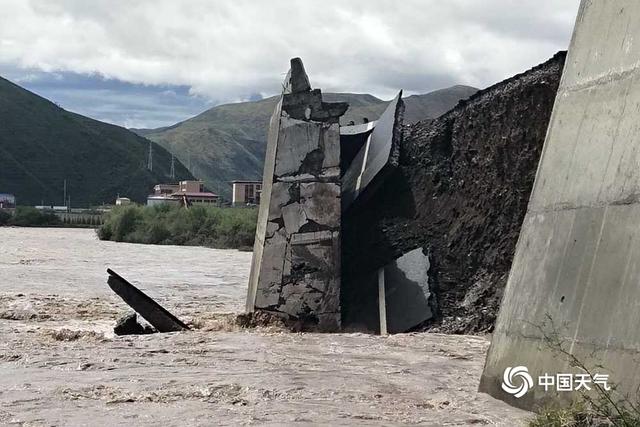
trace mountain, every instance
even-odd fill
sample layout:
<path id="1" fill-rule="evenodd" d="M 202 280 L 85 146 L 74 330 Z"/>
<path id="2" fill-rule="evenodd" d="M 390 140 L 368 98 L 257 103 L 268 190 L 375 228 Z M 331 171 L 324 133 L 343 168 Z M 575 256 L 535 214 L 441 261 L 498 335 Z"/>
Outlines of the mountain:
<path id="1" fill-rule="evenodd" d="M 0 77 L 0 192 L 15 193 L 17 203 L 25 205 L 46 204 L 63 204 L 63 182 L 67 180 L 67 193 L 71 199 L 72 206 L 84 207 L 113 201 L 118 194 L 143 203 L 154 184 L 167 181 L 171 163 L 171 154 L 158 145 L 126 129 L 98 121 L 64 110 L 53 103 Z M 177 160 L 175 166 L 176 179 L 190 179 L 193 175 Z M 153 148 L 153 173 L 146 169 L 150 142 Z"/>
<path id="2" fill-rule="evenodd" d="M 166 148 L 185 164 L 196 177 L 203 179 L 210 188 L 228 198 L 231 190 L 230 181 L 236 179 L 261 179 L 263 170 L 263 161 L 266 148 L 266 136 L 269 120 L 278 98 L 270 97 L 259 101 L 220 105 L 206 111 L 197 116 L 169 127 L 154 129 L 131 129 L 137 133 L 154 141 Z M 455 86 L 421 95 L 414 95 L 404 98 L 406 103 L 405 122 L 411 123 L 424 119 L 437 117 L 454 107 L 459 100 L 467 98 L 478 91 L 474 87 L 464 86 Z M 364 117 L 375 121 L 384 110 L 388 102 L 367 94 L 333 93 L 324 93 L 324 100 L 328 102 L 349 102 L 350 108 L 341 120 L 343 124 L 353 121 L 360 124 Z"/>
<path id="3" fill-rule="evenodd" d="M 405 123 L 414 123 L 427 118 L 436 118 L 452 109 L 461 100 L 467 99 L 479 90 L 472 87 L 460 85 L 456 85 L 445 89 L 438 90 L 425 94 L 408 96 L 403 99 L 406 105 L 405 116 Z"/>

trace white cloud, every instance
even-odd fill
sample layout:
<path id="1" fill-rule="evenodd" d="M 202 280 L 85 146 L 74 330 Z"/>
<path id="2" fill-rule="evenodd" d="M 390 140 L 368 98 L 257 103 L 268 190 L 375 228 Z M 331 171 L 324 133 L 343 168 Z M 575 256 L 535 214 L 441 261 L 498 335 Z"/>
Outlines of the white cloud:
<path id="1" fill-rule="evenodd" d="M 188 85 L 193 93 L 221 101 L 241 100 L 257 93 L 268 95 L 278 92 L 290 57 L 301 56 L 314 86 L 330 91 L 368 92 L 387 99 L 402 87 L 409 93 L 424 92 L 457 83 L 483 87 L 529 68 L 567 47 L 579 0 L 325 0 L 321 1 L 247 0 L 0 0 L 0 63 L 52 72 L 95 73 L 133 83 Z"/>

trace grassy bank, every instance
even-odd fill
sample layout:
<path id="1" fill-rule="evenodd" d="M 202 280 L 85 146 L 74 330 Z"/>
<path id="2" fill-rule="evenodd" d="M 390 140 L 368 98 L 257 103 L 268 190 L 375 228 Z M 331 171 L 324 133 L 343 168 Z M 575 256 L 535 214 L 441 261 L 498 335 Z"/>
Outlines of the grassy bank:
<path id="1" fill-rule="evenodd" d="M 237 208 L 224 208 L 209 206 L 194 206 L 187 209 L 175 206 L 164 205 L 150 207 L 136 206 L 125 206 L 117 207 L 107 214 L 104 224 L 97 229 L 98 237 L 102 240 L 107 240 L 135 243 L 204 246 L 218 248 L 234 248 L 248 250 L 252 249 L 257 218 L 257 209 Z"/>
<path id="2" fill-rule="evenodd" d="M 20 226 L 24 227 L 37 226 L 56 226 L 62 223 L 60 220 L 54 213 L 40 211 L 32 207 L 22 206 L 18 206 L 13 214 L 5 210 L 0 210 L 0 226 Z"/>

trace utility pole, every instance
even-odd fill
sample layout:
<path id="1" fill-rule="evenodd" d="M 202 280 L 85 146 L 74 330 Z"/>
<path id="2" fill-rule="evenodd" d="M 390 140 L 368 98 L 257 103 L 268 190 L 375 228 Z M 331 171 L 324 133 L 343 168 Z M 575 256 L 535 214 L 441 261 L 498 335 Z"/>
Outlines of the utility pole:
<path id="1" fill-rule="evenodd" d="M 154 170 L 153 169 L 153 150 L 152 143 L 153 142 L 149 141 L 149 147 L 148 158 L 147 169 L 150 171 Z"/>
<path id="2" fill-rule="evenodd" d="M 175 179 L 175 159 L 173 153 L 171 156 L 170 177 L 171 179 Z"/>
<path id="3" fill-rule="evenodd" d="M 63 203 L 66 204 L 67 200 L 67 181 L 68 180 L 64 179 L 63 190 Z"/>

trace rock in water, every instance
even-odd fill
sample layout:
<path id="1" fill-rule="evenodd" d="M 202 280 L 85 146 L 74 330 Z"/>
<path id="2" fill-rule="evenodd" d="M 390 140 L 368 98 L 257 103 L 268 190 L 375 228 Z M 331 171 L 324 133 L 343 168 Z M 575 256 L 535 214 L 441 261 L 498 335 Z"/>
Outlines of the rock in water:
<path id="1" fill-rule="evenodd" d="M 138 322 L 137 315 L 135 312 L 131 312 L 123 316 L 118 319 L 114 328 L 114 333 L 119 336 L 126 335 L 135 335 L 155 333 L 156 331 L 152 328 L 148 326 L 142 324 Z"/>

